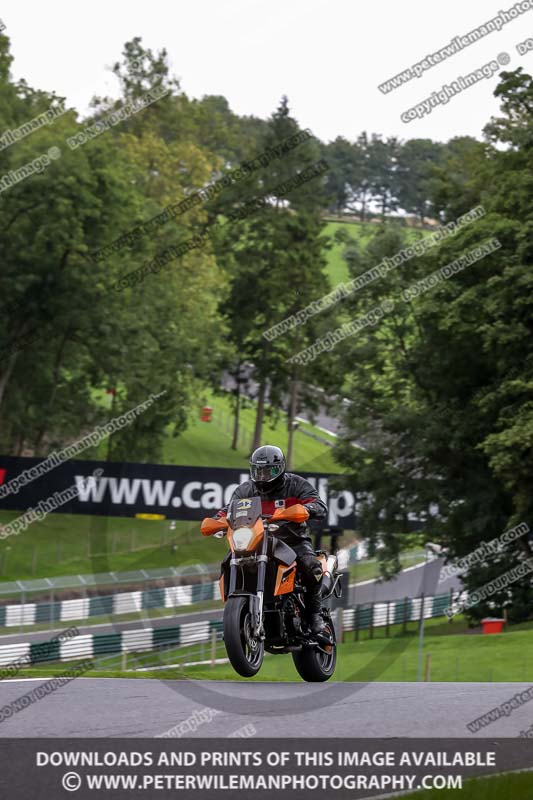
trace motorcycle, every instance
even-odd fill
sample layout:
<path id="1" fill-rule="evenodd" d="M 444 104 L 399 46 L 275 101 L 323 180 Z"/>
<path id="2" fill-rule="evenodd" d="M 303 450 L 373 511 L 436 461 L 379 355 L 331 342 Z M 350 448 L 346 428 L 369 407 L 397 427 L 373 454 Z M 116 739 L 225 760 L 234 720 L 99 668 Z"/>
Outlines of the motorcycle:
<path id="1" fill-rule="evenodd" d="M 259 672 L 266 652 L 274 654 L 290 653 L 299 675 L 306 681 L 326 681 L 333 675 L 336 665 L 336 638 L 330 610 L 325 604 L 320 613 L 324 621 L 324 631 L 313 635 L 307 620 L 304 601 L 306 589 L 302 582 L 296 562 L 296 552 L 275 535 L 282 524 L 303 523 L 309 518 L 309 513 L 302 504 L 276 509 L 272 515 L 263 515 L 260 497 L 233 500 L 225 518 L 202 520 L 201 529 L 202 536 L 227 537 L 230 552 L 221 565 L 220 591 L 224 604 L 223 637 L 229 661 L 238 674 L 250 678 Z M 321 550 L 316 552 L 322 566 L 321 600 L 325 601 L 333 595 L 340 597 L 342 591 L 336 556 Z"/>

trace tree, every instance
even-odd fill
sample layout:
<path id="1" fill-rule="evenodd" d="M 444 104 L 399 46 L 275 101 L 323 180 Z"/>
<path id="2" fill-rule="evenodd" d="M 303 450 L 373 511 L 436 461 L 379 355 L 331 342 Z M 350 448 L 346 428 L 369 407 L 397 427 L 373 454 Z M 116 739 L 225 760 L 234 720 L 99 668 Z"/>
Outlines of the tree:
<path id="1" fill-rule="evenodd" d="M 426 216 L 435 216 L 435 211 L 432 204 L 432 187 L 435 180 L 435 167 L 441 163 L 443 146 L 428 139 L 412 139 L 402 144 L 399 150 L 397 160 L 398 202 L 402 208 L 411 213 L 416 213 L 423 225 Z"/>
<path id="2" fill-rule="evenodd" d="M 432 170 L 432 178 L 427 185 L 430 192 L 429 201 L 437 216 L 442 219 L 455 219 L 472 209 L 483 196 L 489 180 L 485 170 L 490 167 L 489 160 L 494 156 L 492 147 L 471 137 L 454 137 L 443 146 L 439 163 L 435 164 Z"/>
<path id="3" fill-rule="evenodd" d="M 341 214 L 347 206 L 350 198 L 350 187 L 357 182 L 356 169 L 356 153 L 352 144 L 343 137 L 338 137 L 323 148 L 324 156 L 329 166 L 325 181 L 325 190 L 327 194 L 329 210 L 334 213 Z"/>
<path id="4" fill-rule="evenodd" d="M 158 458 L 168 425 L 178 434 L 186 426 L 187 410 L 197 403 L 198 386 L 216 372 L 224 348 L 221 322 L 215 317 L 218 304 L 224 296 L 225 280 L 211 253 L 191 252 L 158 275 L 149 275 L 142 285 L 119 293 L 113 288 L 117 279 L 184 237 L 187 226 L 172 222 L 103 261 L 90 258 L 91 253 L 170 203 L 181 200 L 189 190 L 208 181 L 221 163 L 218 157 L 186 140 L 167 141 L 161 134 L 178 112 L 170 96 L 139 114 L 90 141 L 74 150 L 64 144 L 79 128 L 72 111 L 0 153 L 3 174 L 60 143 L 62 156 L 41 172 L 0 193 L 0 244 L 3 254 L 1 290 L 6 309 L 0 320 L 0 338 L 5 357 L 0 359 L 0 442 L 4 452 L 41 454 L 80 435 L 80 419 L 89 429 L 109 415 L 99 396 L 109 386 L 117 387 L 117 415 L 166 389 L 164 397 L 129 428 L 112 437 L 112 458 L 144 460 Z M 156 81 L 175 86 L 166 71 L 164 55 L 144 57 L 136 39 L 134 49 L 126 45 L 127 61 L 119 71 L 128 97 L 133 97 Z M 3 105 L 2 129 L 19 125 L 58 101 L 53 95 L 32 92 L 25 84 L 11 85 L 4 69 L 0 92 L 11 101 Z M 189 212 L 188 223 L 204 224 L 206 212 L 196 209 Z M 104 105 L 96 99 L 94 121 L 105 115 Z M 5 50 L 0 63 L 10 62 Z"/>
<path id="5" fill-rule="evenodd" d="M 425 535 L 449 548 L 450 557 L 461 557 L 519 522 L 531 522 L 531 494 L 529 490 L 533 451 L 531 386 L 533 298 L 531 272 L 531 189 L 532 159 L 531 114 L 532 82 L 518 72 L 503 75 L 496 94 L 502 99 L 502 116 L 487 127 L 487 134 L 496 144 L 505 142 L 507 149 L 454 142 L 452 148 L 461 170 L 450 172 L 448 186 L 441 175 L 442 194 L 451 213 L 482 202 L 488 214 L 422 256 L 370 286 L 353 299 L 353 314 L 381 298 L 394 299 L 395 307 L 376 327 L 366 329 L 339 354 L 354 365 L 343 389 L 352 402 L 346 417 L 347 432 L 336 451 L 349 473 L 346 482 L 360 492 L 361 529 L 373 538 L 380 534 L 386 544 L 382 557 L 385 575 L 399 569 L 397 555 L 402 536 L 409 528 L 409 513 L 425 518 Z M 502 246 L 410 302 L 402 302 L 401 290 L 495 236 Z M 515 619 L 530 613 L 532 594 L 528 576 L 468 612 L 472 620 L 509 605 Z M 511 546 L 464 577 L 468 589 L 478 588 L 516 562 L 520 552 Z M 354 266 L 361 270 L 389 249 L 391 242 L 376 237 Z M 458 147 L 471 154 L 462 162 L 457 155 Z M 354 439 L 366 445 L 364 451 L 351 447 Z M 453 197 L 460 184 L 465 192 Z"/>
<path id="6" fill-rule="evenodd" d="M 383 221 L 387 211 L 397 209 L 397 200 L 396 196 L 398 191 L 397 178 L 398 140 L 394 137 L 390 137 L 384 141 L 380 136 L 373 134 L 368 149 L 368 165 L 370 176 L 370 191 L 379 203 L 381 211 L 381 217 Z"/>

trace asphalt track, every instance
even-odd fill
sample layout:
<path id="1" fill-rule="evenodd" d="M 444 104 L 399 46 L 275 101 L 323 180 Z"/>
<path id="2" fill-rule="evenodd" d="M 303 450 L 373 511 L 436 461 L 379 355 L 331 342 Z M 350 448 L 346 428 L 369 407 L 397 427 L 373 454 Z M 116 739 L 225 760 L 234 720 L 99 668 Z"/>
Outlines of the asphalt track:
<path id="1" fill-rule="evenodd" d="M 404 569 L 389 581 L 371 580 L 350 586 L 349 605 L 396 600 L 400 600 L 406 597 L 418 597 L 423 593 L 427 595 L 433 594 L 437 595 L 449 593 L 451 588 L 455 591 L 461 591 L 463 587 L 459 578 L 455 577 L 439 580 L 440 571 L 446 561 L 442 558 L 434 558 L 429 561 Z"/>
<path id="2" fill-rule="evenodd" d="M 531 726 L 532 709 L 527 703 L 472 735 L 466 724 L 530 686 L 526 684 L 512 683 L 487 684 L 477 683 L 335 683 L 321 684 L 226 681 L 165 681 L 145 679 L 102 679 L 80 678 L 46 696 L 0 723 L 0 737 L 157 737 L 191 717 L 193 713 L 211 707 L 219 710 L 210 719 L 184 735 L 198 737 L 225 737 L 247 725 L 253 725 L 257 736 L 279 738 L 281 730 L 284 737 L 453 737 L 516 737 Z M 44 679 L 4 681 L 0 682 L 0 708 L 41 684 Z"/>

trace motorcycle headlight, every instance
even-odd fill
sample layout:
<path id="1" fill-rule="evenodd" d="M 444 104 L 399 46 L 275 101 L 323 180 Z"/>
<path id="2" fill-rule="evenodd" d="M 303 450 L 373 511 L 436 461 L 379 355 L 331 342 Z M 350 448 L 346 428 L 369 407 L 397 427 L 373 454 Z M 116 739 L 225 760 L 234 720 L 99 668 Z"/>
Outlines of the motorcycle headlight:
<path id="1" fill-rule="evenodd" d="M 252 540 L 254 534 L 251 528 L 243 527 L 238 529 L 233 532 L 233 538 L 235 549 L 240 551 L 243 550 L 247 550 Z"/>

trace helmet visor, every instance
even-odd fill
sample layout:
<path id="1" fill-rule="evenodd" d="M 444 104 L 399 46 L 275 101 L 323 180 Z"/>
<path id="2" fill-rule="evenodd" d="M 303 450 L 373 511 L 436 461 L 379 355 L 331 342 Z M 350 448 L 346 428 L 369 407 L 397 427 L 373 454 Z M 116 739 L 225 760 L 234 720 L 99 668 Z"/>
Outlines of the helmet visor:
<path id="1" fill-rule="evenodd" d="M 255 482 L 267 483 L 273 480 L 283 473 L 283 464 L 252 464 L 250 468 L 251 479 Z"/>

